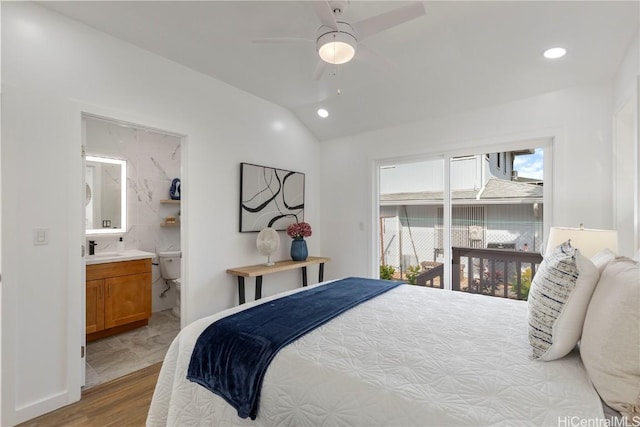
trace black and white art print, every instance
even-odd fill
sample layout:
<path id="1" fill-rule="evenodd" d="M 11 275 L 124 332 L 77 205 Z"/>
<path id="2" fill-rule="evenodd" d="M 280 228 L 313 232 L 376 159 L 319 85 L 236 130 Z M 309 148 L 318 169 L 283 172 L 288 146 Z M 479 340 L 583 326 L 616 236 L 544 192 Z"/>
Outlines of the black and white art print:
<path id="1" fill-rule="evenodd" d="M 277 230 L 286 230 L 287 226 L 294 223 L 304 221 L 304 183 L 305 177 L 304 173 L 295 172 L 269 167 L 245 163 L 241 163 L 240 202 L 240 232 L 257 232 L 267 227 L 271 227 Z"/>

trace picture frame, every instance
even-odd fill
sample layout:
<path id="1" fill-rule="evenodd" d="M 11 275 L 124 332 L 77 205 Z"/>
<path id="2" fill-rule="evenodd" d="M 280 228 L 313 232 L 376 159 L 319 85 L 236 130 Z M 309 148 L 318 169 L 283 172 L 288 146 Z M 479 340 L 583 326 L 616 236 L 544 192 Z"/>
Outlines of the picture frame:
<path id="1" fill-rule="evenodd" d="M 278 231 L 284 231 L 291 224 L 304 221 L 305 173 L 291 171 L 283 169 L 247 163 L 240 163 L 240 193 L 239 216 L 239 232 L 258 232 L 268 226 Z"/>

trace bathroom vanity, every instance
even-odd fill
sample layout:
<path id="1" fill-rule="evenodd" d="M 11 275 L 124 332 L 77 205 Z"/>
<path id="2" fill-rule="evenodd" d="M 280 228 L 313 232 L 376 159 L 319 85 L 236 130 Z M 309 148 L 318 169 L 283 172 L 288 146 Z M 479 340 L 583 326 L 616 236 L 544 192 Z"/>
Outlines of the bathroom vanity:
<path id="1" fill-rule="evenodd" d="M 147 325 L 152 311 L 152 281 L 151 262 L 155 254 L 136 250 L 130 250 L 119 253 L 106 253 L 93 255 L 86 258 L 86 337 L 88 342 L 123 332 L 139 327 Z"/>

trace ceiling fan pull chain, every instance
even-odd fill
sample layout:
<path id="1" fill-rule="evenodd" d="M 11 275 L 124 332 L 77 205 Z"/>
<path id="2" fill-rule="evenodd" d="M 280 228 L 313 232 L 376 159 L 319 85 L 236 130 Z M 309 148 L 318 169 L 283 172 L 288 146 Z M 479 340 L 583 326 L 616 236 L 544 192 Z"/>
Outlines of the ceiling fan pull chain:
<path id="1" fill-rule="evenodd" d="M 335 66 L 336 62 L 336 48 L 337 44 L 336 43 L 336 35 L 334 32 L 333 37 L 334 40 L 333 45 L 333 63 Z"/>
<path id="2" fill-rule="evenodd" d="M 337 69 L 338 65 L 336 63 L 336 44 L 335 42 L 336 36 L 337 35 L 333 34 L 334 43 L 332 44 L 333 46 L 333 64 L 334 66 L 333 71 L 333 75 L 334 77 L 337 76 Z"/>

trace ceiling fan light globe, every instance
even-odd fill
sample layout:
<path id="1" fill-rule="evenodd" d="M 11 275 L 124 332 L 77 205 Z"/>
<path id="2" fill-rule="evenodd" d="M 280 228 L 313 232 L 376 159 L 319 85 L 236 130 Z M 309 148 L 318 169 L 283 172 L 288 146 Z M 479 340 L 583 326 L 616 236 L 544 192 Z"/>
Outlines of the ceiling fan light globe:
<path id="1" fill-rule="evenodd" d="M 355 51 L 351 45 L 341 42 L 330 42 L 320 47 L 319 51 L 319 55 L 322 60 L 331 64 L 335 64 L 337 65 L 346 63 L 350 61 L 355 55 Z"/>
<path id="2" fill-rule="evenodd" d="M 356 48 L 356 40 L 353 35 L 345 32 L 337 31 L 333 31 L 321 35 L 317 40 L 318 53 L 321 59 L 328 63 L 337 65 L 347 63 L 354 57 Z"/>

